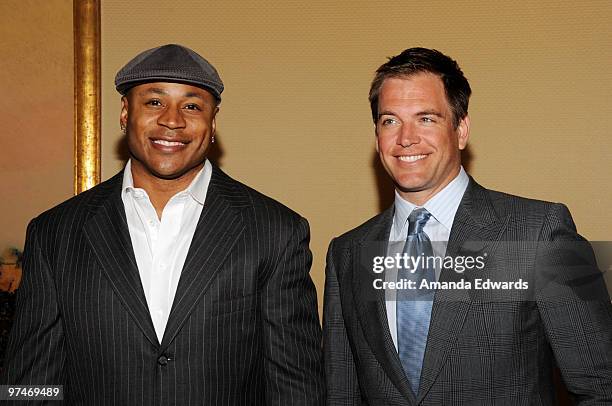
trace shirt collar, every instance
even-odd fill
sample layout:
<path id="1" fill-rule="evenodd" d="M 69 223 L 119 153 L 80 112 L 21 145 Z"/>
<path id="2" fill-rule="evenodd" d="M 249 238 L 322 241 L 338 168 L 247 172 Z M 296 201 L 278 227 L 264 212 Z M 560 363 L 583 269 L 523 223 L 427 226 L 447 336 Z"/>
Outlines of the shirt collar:
<path id="1" fill-rule="evenodd" d="M 207 185 L 212 173 L 212 166 L 209 160 L 206 160 L 203 168 L 198 173 L 187 188 L 175 195 L 185 194 L 189 195 L 197 202 L 203 206 L 207 192 Z M 129 192 L 133 193 L 133 197 L 140 198 L 148 195 L 144 189 L 134 187 L 131 169 L 131 158 L 126 164 L 124 170 L 122 186 L 122 196 Z"/>
<path id="2" fill-rule="evenodd" d="M 446 186 L 439 192 L 426 202 L 423 206 L 436 220 L 450 231 L 452 227 L 455 215 L 470 179 L 462 166 L 458 175 Z M 410 214 L 417 206 L 410 202 L 402 198 L 396 190 L 395 193 L 395 204 L 394 223 L 400 227 L 404 225 Z"/>

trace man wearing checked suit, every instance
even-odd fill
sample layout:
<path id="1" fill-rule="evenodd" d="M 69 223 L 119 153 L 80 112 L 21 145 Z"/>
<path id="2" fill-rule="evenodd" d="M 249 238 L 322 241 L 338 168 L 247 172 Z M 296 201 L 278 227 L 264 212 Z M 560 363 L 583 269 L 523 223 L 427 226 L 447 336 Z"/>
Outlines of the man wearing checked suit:
<path id="1" fill-rule="evenodd" d="M 116 88 L 122 95 L 121 126 L 126 135 L 131 157 L 124 170 L 109 180 L 36 217 L 28 227 L 22 285 L 18 292 L 16 317 L 9 341 L 3 383 L 25 385 L 64 385 L 65 404 L 94 405 L 320 405 L 324 403 L 324 381 L 315 288 L 310 278 L 309 228 L 306 220 L 281 204 L 230 178 L 205 158 L 215 138 L 216 116 L 223 86 L 215 68 L 193 50 L 177 45 L 167 45 L 142 52 L 117 73 Z"/>
<path id="2" fill-rule="evenodd" d="M 327 259 L 323 330 L 324 360 L 329 405 L 437 405 L 556 405 L 552 371 L 556 364 L 570 393 L 579 405 L 612 405 L 612 306 L 589 244 L 578 233 L 565 205 L 522 198 L 483 188 L 462 169 L 460 152 L 468 143 L 470 124 L 468 113 L 470 86 L 456 62 L 438 51 L 413 47 L 392 58 L 378 69 L 369 92 L 379 158 L 395 186 L 395 205 L 360 226 L 332 240 Z M 376 258 L 391 257 L 393 241 L 400 241 L 399 251 L 414 258 L 427 250 L 452 262 L 449 266 L 413 267 L 411 273 L 424 280 L 438 283 L 432 292 L 415 296 L 399 283 L 401 266 L 392 261 L 380 275 L 373 269 Z M 483 267 L 464 270 L 457 265 L 467 257 L 483 261 Z M 476 289 L 477 280 L 495 282 L 499 288 Z M 471 288 L 461 288 L 461 281 L 471 283 Z"/>

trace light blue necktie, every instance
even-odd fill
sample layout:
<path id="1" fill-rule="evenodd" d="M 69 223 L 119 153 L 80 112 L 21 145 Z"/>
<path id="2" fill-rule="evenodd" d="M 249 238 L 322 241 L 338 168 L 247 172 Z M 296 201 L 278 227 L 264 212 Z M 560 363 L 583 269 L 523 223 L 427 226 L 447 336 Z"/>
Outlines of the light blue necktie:
<path id="1" fill-rule="evenodd" d="M 425 208 L 419 208 L 412 211 L 408 219 L 409 223 L 407 238 L 403 253 L 414 258 L 421 257 L 420 261 L 413 274 L 411 269 L 398 268 L 398 280 L 405 279 L 414 281 L 416 285 L 416 290 L 401 289 L 397 291 L 396 313 L 397 327 L 398 351 L 402 366 L 409 381 L 415 396 L 417 396 L 419 387 L 424 354 L 426 345 L 433 301 L 434 290 L 419 289 L 422 280 L 435 281 L 435 270 L 433 266 L 433 260 L 430 260 L 432 266 L 428 269 L 424 260 L 428 257 L 433 258 L 433 251 L 430 239 L 423 230 L 431 215 Z"/>

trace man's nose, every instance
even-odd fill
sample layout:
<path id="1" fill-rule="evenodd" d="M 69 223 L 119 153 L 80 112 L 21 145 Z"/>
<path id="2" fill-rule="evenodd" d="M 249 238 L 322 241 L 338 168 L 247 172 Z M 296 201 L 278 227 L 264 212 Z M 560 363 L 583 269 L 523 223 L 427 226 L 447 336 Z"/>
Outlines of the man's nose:
<path id="1" fill-rule="evenodd" d="M 176 106 L 168 106 L 161 114 L 158 119 L 158 124 L 166 127 L 171 129 L 184 128 L 186 123 L 183 117 L 182 112 L 180 108 Z"/>
<path id="2" fill-rule="evenodd" d="M 397 140 L 397 144 L 403 147 L 408 147 L 413 144 L 416 144 L 420 142 L 420 137 L 417 132 L 413 125 L 409 124 L 402 125 L 398 134 Z"/>

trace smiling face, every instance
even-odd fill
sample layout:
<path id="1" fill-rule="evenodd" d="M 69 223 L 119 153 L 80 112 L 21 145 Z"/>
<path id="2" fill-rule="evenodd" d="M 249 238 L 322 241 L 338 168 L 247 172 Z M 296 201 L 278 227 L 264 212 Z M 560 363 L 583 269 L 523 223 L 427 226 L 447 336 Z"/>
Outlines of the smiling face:
<path id="1" fill-rule="evenodd" d="M 466 147 L 469 135 L 469 120 L 467 116 L 461 119 L 458 126 L 454 129 L 452 112 L 447 100 L 443 82 L 438 76 L 428 73 L 419 73 L 406 77 L 385 79 L 380 91 L 378 103 L 378 118 L 376 124 L 376 145 L 382 164 L 394 182 L 399 194 L 406 200 L 421 206 L 455 178 L 460 171 L 460 151 Z"/>
<path id="2" fill-rule="evenodd" d="M 132 171 L 135 185 L 153 181 L 166 180 L 178 180 L 188 185 L 203 166 L 210 143 L 215 131 L 215 116 L 218 109 L 214 97 L 208 92 L 198 87 L 176 83 L 156 82 L 136 86 L 129 91 L 128 95 L 123 97 L 120 118 L 121 126 L 126 128 L 127 140 L 132 162 Z"/>

